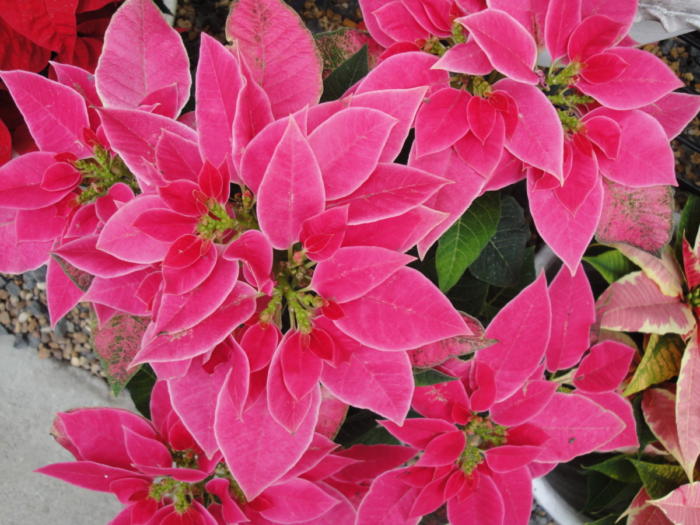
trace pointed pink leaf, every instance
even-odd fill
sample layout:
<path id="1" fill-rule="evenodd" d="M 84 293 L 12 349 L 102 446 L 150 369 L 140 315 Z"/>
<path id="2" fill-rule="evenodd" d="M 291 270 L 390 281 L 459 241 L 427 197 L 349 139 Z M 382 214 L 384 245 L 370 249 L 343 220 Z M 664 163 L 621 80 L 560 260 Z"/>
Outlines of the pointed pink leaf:
<path id="1" fill-rule="evenodd" d="M 606 16 L 597 14 L 589 17 L 585 17 L 576 27 L 571 33 L 570 37 L 567 44 L 567 53 L 570 60 L 578 62 L 585 62 L 589 57 L 606 51 L 622 38 L 624 29 L 618 22 Z"/>
<path id="2" fill-rule="evenodd" d="M 261 230 L 266 234 L 275 249 L 286 249 L 299 239 L 299 234 L 303 221 L 323 210 L 325 192 L 321 172 L 313 152 L 294 119 L 290 118 L 283 136 L 273 153 L 259 190 L 257 209 Z"/>
<path id="3" fill-rule="evenodd" d="M 248 65 L 239 59 L 241 68 L 245 81 L 237 97 L 233 122 L 232 139 L 234 165 L 237 170 L 246 147 L 251 141 L 258 134 L 269 124 L 274 120 L 270 99 L 264 89 L 254 81 Z"/>
<path id="4" fill-rule="evenodd" d="M 68 241 L 53 251 L 55 253 L 77 268 L 93 275 L 106 278 L 111 277 L 117 277 L 145 268 L 141 265 L 138 265 L 130 262 L 126 262 L 96 248 L 96 244 L 98 236 L 92 235 Z"/>
<path id="5" fill-rule="evenodd" d="M 437 152 L 450 146 L 465 134 L 469 128 L 469 123 L 467 119 L 466 107 L 470 97 L 466 91 L 450 88 L 446 88 L 435 93 L 421 106 L 416 118 L 416 134 L 415 145 L 418 156 Z"/>
<path id="6" fill-rule="evenodd" d="M 442 434 L 432 439 L 426 446 L 423 454 L 419 459 L 415 466 L 436 467 L 450 465 L 456 461 L 464 450 L 466 443 L 465 433 L 456 428 L 454 431 Z"/>
<path id="7" fill-rule="evenodd" d="M 621 131 L 620 154 L 614 159 L 609 159 L 599 155 L 599 164 L 601 173 L 606 177 L 620 184 L 635 187 L 643 187 L 664 184 L 675 185 L 674 157 L 665 132 L 656 119 L 641 111 L 616 111 L 605 108 L 599 108 L 588 115 L 595 116 L 601 115 L 611 118 L 620 125 Z"/>
<path id="8" fill-rule="evenodd" d="M 226 24 L 226 32 L 229 39 L 233 40 L 250 67 L 255 81 L 266 91 L 272 104 L 273 113 L 276 118 L 283 117 L 308 105 L 312 105 L 318 101 L 322 88 L 321 75 L 322 67 L 321 60 L 311 35 L 295 12 L 288 6 L 278 0 L 239 0 L 232 8 Z"/>
<path id="9" fill-rule="evenodd" d="M 215 426 L 217 442 L 234 477 L 249 501 L 253 499 L 285 474 L 302 456 L 311 442 L 321 397 L 317 392 L 312 394 L 313 400 L 306 417 L 295 433 L 291 434 L 271 417 L 268 411 L 265 396 L 261 396 L 239 417 L 228 396 L 221 395 L 217 403 Z"/>
<path id="10" fill-rule="evenodd" d="M 470 400 L 466 391 L 465 386 L 460 380 L 438 383 L 433 385 L 416 387 L 412 404 L 413 409 L 425 417 L 441 419 L 463 425 L 469 414 L 470 406 Z"/>
<path id="11" fill-rule="evenodd" d="M 534 446 L 524 446 L 504 445 L 488 449 L 484 454 L 488 465 L 493 471 L 502 473 L 509 472 L 524 467 L 538 457 L 541 449 Z"/>
<path id="12" fill-rule="evenodd" d="M 550 438 L 542 448 L 542 452 L 537 461 L 544 462 L 563 462 L 568 461 L 579 455 L 591 452 L 606 444 L 625 428 L 625 424 L 621 418 L 585 397 L 578 394 L 555 393 L 550 402 L 541 413 L 529 421 L 548 433 Z"/>
<path id="13" fill-rule="evenodd" d="M 404 353 L 396 352 L 381 352 L 357 345 L 347 359 L 334 368 L 325 363 L 320 380 L 339 399 L 354 406 L 371 410 L 398 424 L 403 421 L 410 407 L 414 384 L 410 362 Z"/>
<path id="14" fill-rule="evenodd" d="M 545 27 L 545 21 L 548 2 L 545 0 L 524 0 L 517 2 L 510 0 L 488 0 L 488 5 L 493 9 L 498 9 L 506 12 L 513 17 L 534 36 L 538 43 L 544 43 L 544 38 L 543 31 Z M 476 11 L 483 9 L 482 6 L 474 6 L 469 10 Z M 464 3 L 465 0 L 458 0 L 458 2 Z M 474 2 L 474 0 L 469 1 Z"/>
<path id="15" fill-rule="evenodd" d="M 281 337 L 280 331 L 274 324 L 256 323 L 248 328 L 241 339 L 241 345 L 248 356 L 250 367 L 252 372 L 256 372 L 266 367 L 269 363 Z"/>
<path id="16" fill-rule="evenodd" d="M 284 384 L 289 392 L 296 400 L 300 400 L 304 397 L 317 385 L 321 375 L 322 361 L 310 351 L 309 347 L 316 330 L 314 330 L 309 334 L 293 331 L 287 332 L 280 343 L 278 350 L 278 356 L 273 356 L 273 367 L 280 365 Z"/>
<path id="17" fill-rule="evenodd" d="M 270 505 L 259 512 L 266 519 L 281 523 L 294 523 L 314 520 L 327 512 L 339 502 L 316 485 L 304 479 L 293 479 L 270 486 L 264 493 L 264 498 Z"/>
<path id="18" fill-rule="evenodd" d="M 627 345 L 613 341 L 604 341 L 592 347 L 589 353 L 581 362 L 574 376 L 573 383 L 579 390 L 596 393 L 611 391 L 617 388 L 628 372 L 635 350 Z"/>
<path id="19" fill-rule="evenodd" d="M 482 522 L 497 525 L 504 525 L 505 507 L 502 495 L 491 477 L 487 474 L 479 473 L 477 489 L 465 499 L 458 497 L 454 497 L 447 502 L 447 513 L 450 523 L 454 525 L 465 525 Z"/>
<path id="20" fill-rule="evenodd" d="M 315 261 L 322 261 L 327 259 L 333 255 L 340 247 L 343 242 L 346 233 L 348 220 L 348 206 L 340 206 L 328 209 L 308 219 L 303 222 L 300 234 L 300 240 L 309 258 Z"/>
<path id="21" fill-rule="evenodd" d="M 168 131 L 190 141 L 197 141 L 197 135 L 193 130 L 183 124 L 163 116 L 149 113 L 140 110 L 122 109 L 105 109 L 100 109 L 100 114 L 104 131 L 112 148 L 119 154 L 142 186 L 149 186 L 159 183 L 154 178 L 156 155 L 156 146 L 162 134 Z"/>
<path id="22" fill-rule="evenodd" d="M 516 392 L 539 364 L 543 357 L 550 337 L 551 309 L 544 273 L 537 280 L 526 288 L 514 299 L 505 306 L 491 322 L 486 331 L 486 338 L 498 340 L 496 344 L 481 350 L 476 355 L 476 361 L 489 365 L 495 371 L 497 388 L 496 401 L 502 400 Z"/>
<path id="23" fill-rule="evenodd" d="M 84 290 L 77 286 L 73 279 L 79 275 L 86 276 L 73 267 L 69 267 L 74 271 L 74 276 L 69 276 L 63 268 L 71 266 L 66 263 L 61 264 L 57 258 L 52 257 L 48 259 L 47 276 L 47 303 L 52 327 L 54 327 L 59 320 L 78 304 L 84 295 Z"/>
<path id="24" fill-rule="evenodd" d="M 23 71 L 7 71 L 0 75 L 18 107 L 39 149 L 50 152 L 69 152 L 81 157 L 90 156 L 90 150 L 83 142 L 83 130 L 90 127 L 85 101 L 76 91 L 65 86 L 36 74 Z"/>
<path id="25" fill-rule="evenodd" d="M 458 20 L 470 33 L 471 37 L 477 42 L 497 70 L 513 80 L 533 85 L 538 82 L 538 75 L 533 71 L 537 57 L 537 46 L 533 37 L 518 21 L 506 12 L 495 9 L 487 9 L 456 20 Z M 508 34 L 508 40 L 503 40 L 497 36 Z"/>
<path id="26" fill-rule="evenodd" d="M 421 86 L 427 86 L 435 90 L 448 87 L 449 83 L 449 74 L 445 71 L 431 69 L 438 59 L 434 56 L 423 52 L 407 52 L 392 56 L 383 61 L 368 74 L 359 84 L 356 90 L 356 94 L 387 89 L 406 89 Z"/>
<path id="27" fill-rule="evenodd" d="M 664 295 L 654 282 L 641 272 L 634 272 L 624 276 L 605 290 L 596 303 L 597 313 L 601 328 L 609 330 L 664 334 L 669 333 L 685 334 L 696 324 L 690 309 L 676 298 Z"/>
<path id="28" fill-rule="evenodd" d="M 457 335 L 469 335 L 469 330 L 461 317 L 448 301 L 429 280 L 413 269 L 401 268 L 386 280 L 359 299 L 341 304 L 345 316 L 335 321 L 336 326 L 344 332 L 358 341 L 371 347 L 389 351 L 409 349 Z"/>
<path id="29" fill-rule="evenodd" d="M 318 161 L 328 199 L 343 197 L 355 190 L 369 177 L 376 167 L 391 130 L 396 122 L 394 118 L 378 110 L 359 108 L 346 108 L 326 120 L 309 135 L 308 141 Z"/>
<path id="30" fill-rule="evenodd" d="M 567 51 L 567 43 L 573 29 L 577 26 L 581 19 L 581 8 L 582 0 L 555 0 L 548 3 L 545 21 L 544 32 L 546 47 L 550 54 L 551 58 L 555 60 L 565 55 Z"/>
<path id="31" fill-rule="evenodd" d="M 124 431 L 124 440 L 127 451 L 133 464 L 154 467 L 170 468 L 173 461 L 170 452 L 166 446 L 156 439 L 145 437 L 127 428 Z"/>
<path id="32" fill-rule="evenodd" d="M 166 293 L 162 296 L 155 321 L 157 331 L 176 332 L 193 327 L 218 309 L 233 289 L 237 281 L 238 273 L 238 264 L 234 261 L 229 261 L 220 256 L 216 261 L 211 273 L 199 286 L 184 294 L 172 294 Z M 198 305 L 194 309 L 192 305 Z"/>
<path id="33" fill-rule="evenodd" d="M 398 156 L 408 135 L 410 129 L 413 125 L 418 110 L 423 101 L 427 88 L 423 87 L 414 87 L 406 89 L 383 89 L 379 91 L 371 91 L 354 94 L 343 101 L 348 101 L 350 107 L 364 107 L 378 110 L 392 117 L 397 121 L 391 130 L 385 145 L 379 158 L 380 162 L 391 162 Z"/>
<path id="34" fill-rule="evenodd" d="M 423 368 L 431 368 L 442 364 L 451 357 L 467 355 L 493 344 L 495 341 L 487 339 L 484 334 L 484 328 L 478 320 L 462 312 L 462 316 L 473 335 L 469 336 L 459 336 L 446 339 L 409 351 L 409 356 L 413 366 Z"/>
<path id="35" fill-rule="evenodd" d="M 155 162 L 157 169 L 161 172 L 164 179 L 170 181 L 177 181 L 181 180 L 194 181 L 196 176 L 202 169 L 203 164 L 200 155 L 197 144 L 191 137 L 189 139 L 167 130 L 163 130 L 157 142 L 155 150 Z"/>
<path id="36" fill-rule="evenodd" d="M 195 112 L 198 125 L 199 143 L 203 158 L 219 167 L 232 153 L 232 130 L 238 95 L 245 81 L 240 72 L 240 65 L 232 52 L 208 35 L 203 34 L 200 42 L 199 59 L 196 76 L 196 107 Z"/>
<path id="37" fill-rule="evenodd" d="M 35 472 L 47 475 L 86 489 L 106 492 L 110 492 L 112 483 L 117 480 L 128 478 L 136 478 L 142 475 L 130 469 L 115 468 L 98 462 L 86 461 L 71 461 L 73 462 L 56 463 L 36 469 Z"/>
<path id="38" fill-rule="evenodd" d="M 691 94 L 672 92 L 649 105 L 638 108 L 649 114 L 658 120 L 664 129 L 669 139 L 670 140 L 676 137 L 700 111 L 700 97 Z"/>
<path id="39" fill-rule="evenodd" d="M 617 57 L 626 62 L 627 66 L 619 76 L 603 83 L 589 83 L 582 79 L 576 83 L 576 87 L 584 93 L 594 98 L 603 105 L 609 108 L 620 110 L 636 109 L 652 103 L 675 90 L 683 85 L 670 68 L 658 58 L 650 53 L 639 49 L 623 47 L 617 47 L 606 51 L 606 53 Z M 634 85 L 634 90 L 628 87 Z"/>
<path id="40" fill-rule="evenodd" d="M 223 253 L 223 257 L 230 260 L 237 259 L 243 260 L 254 277 L 255 283 L 250 283 L 255 285 L 260 289 L 270 278 L 272 267 L 272 247 L 266 236 L 257 230 L 248 230 L 241 235 L 229 245 Z"/>
<path id="41" fill-rule="evenodd" d="M 416 19 L 402 2 L 394 0 L 389 2 L 384 2 L 382 6 L 372 11 L 372 14 L 375 18 L 382 32 L 397 42 L 412 42 L 429 37 L 429 32 L 416 21 Z"/>
<path id="42" fill-rule="evenodd" d="M 625 29 L 624 33 L 632 24 L 637 13 L 637 8 L 638 2 L 635 0 L 619 0 L 615 2 L 609 2 L 605 0 L 583 0 L 581 7 L 582 11 L 582 16 L 584 18 L 595 15 L 603 15 L 615 21 Z"/>
<path id="43" fill-rule="evenodd" d="M 602 151 L 607 158 L 614 159 L 619 155 L 621 138 L 621 129 L 619 124 L 611 118 L 602 115 L 587 118 L 585 124 L 585 137 Z"/>
<path id="44" fill-rule="evenodd" d="M 248 319 L 255 312 L 255 291 L 247 285 L 239 281 L 227 299 L 216 312 L 193 327 L 177 332 L 156 334 L 148 340 L 144 339 L 142 348 L 136 357 L 133 363 L 178 361 L 197 356 L 209 350 L 222 341 L 240 324 Z"/>
<path id="45" fill-rule="evenodd" d="M 180 36 L 166 21 L 157 8 L 150 0 L 128 0 L 113 16 L 105 35 L 104 47 L 95 72 L 97 89 L 103 102 L 108 106 L 127 108 L 137 108 L 148 95 L 162 88 L 175 84 L 173 106 L 175 110 L 171 117 L 178 115 L 189 97 L 191 81 L 189 71 L 189 63 L 184 45 Z"/>
<path id="46" fill-rule="evenodd" d="M 485 182 L 484 178 L 480 176 L 455 152 L 453 147 L 441 152 L 416 159 L 412 151 L 409 160 L 409 165 L 437 175 L 455 182 L 442 188 L 427 201 L 425 205 L 439 212 L 447 213 L 446 219 L 433 226 L 423 236 L 418 245 L 419 255 L 423 258 L 428 250 L 449 227 L 457 221 L 478 195 L 482 192 Z"/>
<path id="47" fill-rule="evenodd" d="M 696 523 L 700 512 L 700 482 L 686 484 L 679 487 L 661 499 L 651 501 L 650 503 L 661 509 L 664 513 L 671 523 L 679 525 L 692 525 Z"/>
<path id="48" fill-rule="evenodd" d="M 409 514 L 413 504 L 420 493 L 420 489 L 407 485 L 402 482 L 403 469 L 397 469 L 383 473 L 374 480 L 367 494 L 358 508 L 357 525 L 416 525 L 419 521 L 421 516 L 410 518 Z"/>
<path id="49" fill-rule="evenodd" d="M 160 198 L 153 195 L 142 195 L 126 204 L 115 213 L 105 225 L 99 236 L 97 243 L 97 248 L 122 260 L 137 263 L 149 264 L 161 261 L 165 256 L 170 246 L 169 243 L 158 241 L 142 233 L 134 227 L 134 222 L 146 211 L 158 207 L 164 207 Z"/>
<path id="50" fill-rule="evenodd" d="M 400 215 L 425 202 L 449 181 L 418 169 L 398 164 L 386 164 L 380 163 L 366 181 L 351 194 L 335 202 L 340 205 L 349 204 L 348 214 L 349 224 L 355 224 L 366 223 Z"/>
<path id="51" fill-rule="evenodd" d="M 533 177 L 531 175 L 528 179 L 528 194 L 531 210 L 536 227 L 541 236 L 557 255 L 564 261 L 571 272 L 578 266 L 585 251 L 597 227 L 602 210 L 603 198 L 603 185 L 599 181 L 594 188 L 580 205 L 574 215 L 561 203 L 554 190 L 544 189 L 540 190 L 534 189 Z"/>
<path id="52" fill-rule="evenodd" d="M 584 395 L 605 409 L 618 416 L 624 423 L 624 428 L 617 433 L 613 433 L 614 437 L 604 445 L 597 448 L 600 452 L 614 451 L 622 448 L 635 449 L 639 448 L 635 417 L 632 405 L 628 399 L 613 391 L 614 392 L 592 393 L 584 393 Z"/>
<path id="53" fill-rule="evenodd" d="M 676 395 L 676 422 L 679 447 L 683 460 L 682 465 L 690 480 L 694 482 L 694 467 L 700 452 L 700 444 L 697 439 L 700 432 L 700 415 L 697 410 L 698 397 L 700 396 L 700 348 L 697 341 L 697 336 L 691 338 L 684 352 L 678 379 Z"/>
<path id="54" fill-rule="evenodd" d="M 506 142 L 506 146 L 512 154 L 524 162 L 551 174 L 563 181 L 563 155 L 564 133 L 558 116 L 555 109 L 543 93 L 534 87 L 507 79 L 503 79 L 493 86 L 511 95 L 517 104 L 519 115 L 518 123 L 513 133 Z"/>
<path id="55" fill-rule="evenodd" d="M 475 39 L 471 38 L 465 43 L 460 43 L 448 49 L 446 53 L 433 65 L 433 69 L 439 69 L 457 73 L 472 75 L 488 75 L 494 68 L 489 59 Z"/>
<path id="56" fill-rule="evenodd" d="M 14 158 L 0 167 L 0 179 L 2 183 L 0 190 L 0 207 L 5 207 L 23 210 L 31 210 L 40 209 L 58 203 L 70 192 L 71 188 L 58 191 L 48 191 L 42 188 L 41 184 L 45 173 L 57 164 L 52 153 L 38 152 L 31 152 Z"/>
<path id="57" fill-rule="evenodd" d="M 552 331 L 546 354 L 547 369 L 552 372 L 569 368 L 578 363 L 581 357 L 589 345 L 589 331 L 595 320 L 595 309 L 592 289 L 584 270 L 580 265 L 576 268 L 573 277 L 567 268 L 562 268 L 550 285 L 549 293 L 552 306 Z"/>
<path id="58" fill-rule="evenodd" d="M 142 417 L 122 409 L 104 408 L 84 408 L 58 414 L 53 424 L 52 434 L 59 443 L 73 453 L 76 459 L 91 461 L 115 467 L 127 469 L 131 469 L 131 460 L 128 455 L 124 441 L 123 433 L 124 429 L 130 429 L 147 438 L 156 438 L 156 433 L 150 423 Z M 99 428 L 101 433 L 95 433 L 94 428 Z"/>
<path id="59" fill-rule="evenodd" d="M 320 263 L 315 269 L 311 284 L 312 288 L 325 298 L 340 303 L 358 299 L 390 277 L 393 273 L 413 260 L 410 256 L 383 248 L 366 246 L 368 247 L 347 247 L 341 248 L 330 258 Z"/>
<path id="60" fill-rule="evenodd" d="M 504 505 L 504 524 L 526 523 L 529 520 L 532 507 L 532 485 L 531 476 L 527 468 L 523 468 L 504 473 L 493 472 L 491 477 L 503 499 Z"/>
<path id="61" fill-rule="evenodd" d="M 381 425 L 385 427 L 389 432 L 403 442 L 420 449 L 425 449 L 429 442 L 437 436 L 454 431 L 456 427 L 452 424 L 442 419 L 422 418 L 407 418 L 401 426 L 394 423 L 386 421 L 380 421 Z"/>
<path id="62" fill-rule="evenodd" d="M 283 136 L 289 124 L 288 119 L 280 119 L 269 124 L 256 136 L 252 139 L 246 147 L 241 157 L 240 176 L 243 182 L 250 188 L 253 193 L 257 194 L 272 155 Z M 306 121 L 300 114 L 296 114 L 294 117 L 305 135 Z"/>
<path id="63" fill-rule="evenodd" d="M 187 429 L 208 457 L 212 457 L 218 448 L 214 433 L 214 425 L 216 402 L 227 378 L 231 367 L 225 363 L 220 364 L 210 373 L 203 365 L 203 358 L 197 358 L 193 362 L 186 374 L 182 377 L 169 380 L 168 385 L 173 408 Z"/>
<path id="64" fill-rule="evenodd" d="M 556 390 L 556 383 L 540 380 L 535 380 L 527 382 L 513 394 L 502 401 L 494 405 L 489 409 L 491 417 L 498 424 L 510 427 L 524 423 L 541 412 L 548 403 Z"/>
<path id="65" fill-rule="evenodd" d="M 330 439 L 334 439 L 345 420 L 348 411 L 349 405 L 336 397 L 323 384 L 321 387 L 321 403 L 319 411 L 319 417 L 318 422 L 315 428 L 316 432 L 325 436 Z"/>
<path id="66" fill-rule="evenodd" d="M 344 246 L 380 246 L 392 250 L 403 252 L 407 251 L 446 221 L 448 214 L 421 205 L 401 215 L 364 224 L 348 226 L 343 242 Z M 449 228 L 449 223 L 444 229 Z"/>
<path id="67" fill-rule="evenodd" d="M 304 395 L 296 397 L 291 393 L 285 380 L 283 364 L 280 356 L 281 352 L 277 351 L 272 358 L 268 372 L 266 389 L 268 410 L 272 418 L 290 433 L 294 434 L 308 416 L 315 395 L 319 395 L 318 378 L 317 371 L 311 378 L 300 373 L 292 377 L 300 383 L 308 377 L 308 382 L 298 387 L 304 386 L 308 388 Z M 320 364 L 316 356 L 311 357 Z M 292 382 L 291 377 L 289 382 L 296 386 L 298 384 Z M 281 344 L 286 341 L 283 339 L 279 348 L 282 349 Z M 287 337 L 286 342 L 291 338 Z"/>
<path id="68" fill-rule="evenodd" d="M 454 150 L 464 162 L 484 179 L 489 179 L 498 165 L 504 153 L 505 135 L 505 127 L 503 121 L 500 117 L 496 117 L 493 127 L 487 138 L 482 141 L 471 131 L 454 144 Z M 473 97 L 474 100 L 479 97 Z"/>

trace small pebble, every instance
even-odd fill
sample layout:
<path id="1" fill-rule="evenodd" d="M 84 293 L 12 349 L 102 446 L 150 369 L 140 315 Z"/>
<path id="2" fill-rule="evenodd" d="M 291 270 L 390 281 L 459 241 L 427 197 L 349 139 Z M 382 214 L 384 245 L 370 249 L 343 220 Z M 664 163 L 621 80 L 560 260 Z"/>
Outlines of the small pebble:
<path id="1" fill-rule="evenodd" d="M 12 296 L 17 297 L 20 295 L 21 290 L 19 286 L 13 281 L 10 282 L 5 285 L 5 288 Z"/>

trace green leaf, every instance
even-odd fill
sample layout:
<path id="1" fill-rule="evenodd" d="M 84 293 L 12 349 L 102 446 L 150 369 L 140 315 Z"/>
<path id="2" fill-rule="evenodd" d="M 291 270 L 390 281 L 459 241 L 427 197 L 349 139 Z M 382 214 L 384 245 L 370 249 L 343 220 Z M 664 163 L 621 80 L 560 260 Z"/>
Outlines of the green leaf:
<path id="1" fill-rule="evenodd" d="M 424 369 L 414 370 L 414 378 L 416 386 L 427 386 L 456 380 L 457 378 L 443 373 L 431 368 L 432 369 Z"/>
<path id="2" fill-rule="evenodd" d="M 692 194 L 688 194 L 688 199 L 680 215 L 679 223 L 677 228 L 676 249 L 680 251 L 681 241 L 684 236 L 693 245 L 700 223 L 700 198 Z"/>
<path id="3" fill-rule="evenodd" d="M 653 333 L 649 339 L 641 361 L 637 367 L 633 376 L 622 395 L 628 396 L 646 389 L 651 386 L 668 380 L 678 375 L 684 346 L 682 340 L 679 336 L 671 334 L 660 336 Z"/>
<path id="4" fill-rule="evenodd" d="M 688 482 L 687 477 L 682 467 L 678 465 L 652 463 L 644 461 L 629 459 L 635 467 L 643 483 L 645 488 L 651 499 L 659 499 L 678 487 Z"/>
<path id="5" fill-rule="evenodd" d="M 615 525 L 618 517 L 616 514 L 609 514 L 609 515 L 594 521 L 585 522 L 584 525 Z"/>
<path id="6" fill-rule="evenodd" d="M 619 454 L 596 464 L 584 467 L 585 469 L 595 471 L 605 475 L 615 480 L 627 483 L 639 483 L 640 479 L 635 467 L 628 461 L 628 457 L 622 454 Z"/>
<path id="7" fill-rule="evenodd" d="M 636 266 L 617 250 L 613 249 L 594 256 L 584 257 L 583 260 L 589 263 L 592 267 L 598 271 L 601 275 L 609 284 L 617 280 L 623 276 L 635 270 Z"/>
<path id="8" fill-rule="evenodd" d="M 500 195 L 496 192 L 490 192 L 475 200 L 459 220 L 440 238 L 436 254 L 436 267 L 441 290 L 447 293 L 459 280 L 468 267 L 475 261 L 489 241 L 497 231 L 500 215 Z"/>
<path id="9" fill-rule="evenodd" d="M 522 208 L 512 196 L 506 196 L 501 203 L 501 214 L 496 233 L 489 241 L 479 256 L 468 269 L 474 277 L 494 286 L 503 287 L 515 286 L 520 278 L 522 266 L 526 255 L 526 244 L 530 236 L 530 231 Z"/>
<path id="10" fill-rule="evenodd" d="M 640 484 L 628 483 L 618 481 L 592 470 L 587 477 L 587 499 L 583 511 L 592 514 L 607 514 L 611 512 L 622 512 L 639 489 Z"/>
<path id="11" fill-rule="evenodd" d="M 499 289 L 492 287 L 490 288 L 486 303 L 483 307 L 482 312 L 482 316 L 489 320 L 493 319 L 502 308 L 522 291 L 526 287 L 534 281 L 536 277 L 534 263 L 534 258 L 535 246 L 526 247 L 525 255 L 517 283 L 513 286 Z"/>
<path id="12" fill-rule="evenodd" d="M 321 102 L 329 101 L 338 99 L 353 85 L 368 73 L 368 49 L 365 44 L 361 49 L 349 58 L 333 71 L 325 78 L 323 91 Z"/>
<path id="13" fill-rule="evenodd" d="M 467 271 L 459 281 L 450 291 L 448 296 L 456 308 L 475 317 L 479 317 L 481 315 L 488 292 L 490 288 L 488 284 L 475 278 Z"/>
<path id="14" fill-rule="evenodd" d="M 351 445 L 358 444 L 374 445 L 379 444 L 401 445 L 400 441 L 396 438 L 383 427 L 378 425 L 361 435 L 351 443 Z"/>
<path id="15" fill-rule="evenodd" d="M 639 443 L 639 449 L 642 450 L 649 444 L 657 440 L 657 438 L 649 427 L 644 417 L 644 414 L 641 406 L 642 400 L 642 396 L 637 396 L 632 400 L 632 404 L 635 421 L 636 431 Z"/>
<path id="16" fill-rule="evenodd" d="M 126 388 L 130 395 L 138 411 L 145 417 L 150 419 L 150 402 L 151 392 L 156 381 L 156 375 L 148 364 L 144 364 L 134 376 L 130 380 L 127 384 Z"/>

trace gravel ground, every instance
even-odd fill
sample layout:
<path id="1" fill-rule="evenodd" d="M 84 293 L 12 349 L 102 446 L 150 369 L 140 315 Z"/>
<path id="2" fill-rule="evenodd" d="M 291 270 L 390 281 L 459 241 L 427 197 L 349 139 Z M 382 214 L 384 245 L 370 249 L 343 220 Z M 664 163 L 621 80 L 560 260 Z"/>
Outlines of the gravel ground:
<path id="1" fill-rule="evenodd" d="M 9 334 L 15 337 L 14 347 L 35 350 L 40 359 L 53 358 L 103 377 L 99 359 L 91 347 L 89 328 L 90 313 L 87 307 L 80 305 L 72 311 L 52 329 L 49 325 L 46 303 L 45 281 L 46 269 L 42 268 L 19 276 L 0 275 L 0 335 Z M 175 25 L 181 32 L 195 64 L 200 32 L 204 31 L 224 41 L 223 26 L 231 0 L 179 0 Z M 312 31 L 325 31 L 344 27 L 356 27 L 361 20 L 356 0 L 346 1 L 322 0 L 313 1 L 287 0 L 289 4 L 299 11 Z M 695 47 L 684 40 L 674 39 L 644 47 L 665 59 L 688 85 L 689 89 L 700 92 L 700 47 Z M 674 142 L 678 164 L 678 172 L 691 182 L 700 184 L 700 153 L 688 147 L 687 141 L 700 145 L 700 116 L 692 124 L 684 134 L 687 143 Z M 536 504 L 529 525 L 552 525 L 556 523 Z"/>

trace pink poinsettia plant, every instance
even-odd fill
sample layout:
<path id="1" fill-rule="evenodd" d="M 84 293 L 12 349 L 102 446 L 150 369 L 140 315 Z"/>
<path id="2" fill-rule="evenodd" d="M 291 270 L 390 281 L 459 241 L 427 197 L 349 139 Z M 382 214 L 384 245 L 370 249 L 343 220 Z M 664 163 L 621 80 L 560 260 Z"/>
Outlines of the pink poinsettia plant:
<path id="1" fill-rule="evenodd" d="M 150 368 L 158 377 L 150 396 L 150 420 L 120 410 L 83 408 L 59 414 L 53 427 L 56 439 L 77 461 L 42 467 L 41 472 L 90 489 L 112 493 L 126 506 L 112 524 L 181 523 L 412 523 L 444 506 L 451 523 L 527 523 L 531 499 L 531 480 L 582 454 L 634 449 L 639 445 L 632 405 L 622 394 L 637 350 L 634 342 L 610 333 L 639 327 L 611 325 L 614 312 L 601 307 L 618 282 L 595 301 L 581 258 L 595 232 L 643 268 L 669 239 L 664 232 L 641 238 L 633 228 L 670 223 L 672 205 L 666 185 L 675 183 L 670 141 L 698 111 L 698 98 L 671 92 L 681 84 L 657 58 L 633 47 L 627 37 L 636 2 L 550 1 L 536 6 L 504 1 L 361 2 L 369 33 L 384 50 L 371 72 L 356 78 L 367 52 L 330 37 L 330 48 L 348 58 L 327 80 L 346 76 L 343 94 L 330 98 L 322 56 L 298 16 L 280 0 L 234 2 L 226 27 L 229 46 L 202 34 L 194 80 L 182 41 L 149 0 L 126 0 L 112 17 L 94 74 L 76 66 L 52 63 L 52 79 L 20 70 L 0 72 L 31 133 L 33 147 L 0 166 L 0 271 L 18 273 L 46 264 L 49 313 L 54 324 L 79 302 L 89 302 L 95 314 L 94 342 L 115 393 Z M 542 238 L 566 264 L 551 281 L 522 262 L 502 286 L 488 257 L 501 257 L 500 266 L 515 264 L 499 251 L 517 245 L 522 260 L 530 234 L 519 203 L 495 193 L 525 178 L 531 216 Z M 442 288 L 447 267 L 453 286 L 476 259 L 473 275 L 497 290 L 473 316 L 460 311 L 427 275 L 433 256 Z M 372 445 L 342 437 L 356 415 L 385 440 Z M 677 285 L 664 304 L 694 326 Z M 554 61 L 548 68 L 536 66 L 538 50 L 544 46 Z M 653 281 L 669 260 L 655 258 L 648 279 Z M 509 47 L 492 37 L 505 31 L 513 37 Z M 183 113 L 193 87 L 194 111 Z M 654 213 L 628 212 L 648 203 Z"/>

